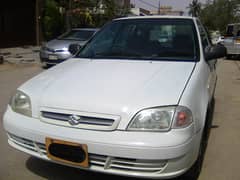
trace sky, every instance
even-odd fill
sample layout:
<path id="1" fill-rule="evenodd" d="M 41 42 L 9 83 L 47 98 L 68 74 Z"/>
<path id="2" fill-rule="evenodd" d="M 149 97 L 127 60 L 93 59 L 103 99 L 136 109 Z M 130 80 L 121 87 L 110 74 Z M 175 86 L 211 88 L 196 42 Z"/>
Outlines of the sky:
<path id="1" fill-rule="evenodd" d="M 181 10 L 185 12 L 187 12 L 188 11 L 186 7 L 193 1 L 191 0 L 160 0 L 160 5 L 163 6 L 172 6 L 173 8 L 173 10 Z M 145 9 L 152 10 L 157 10 L 158 4 L 159 4 L 159 0 L 132 0 L 130 1 L 134 4 L 135 2 L 136 7 L 141 7 Z M 199 2 L 204 3 L 207 1 L 205 0 L 199 0 Z M 148 5 L 146 4 L 151 4 L 154 6 Z M 146 3 L 143 3 L 144 2 Z"/>

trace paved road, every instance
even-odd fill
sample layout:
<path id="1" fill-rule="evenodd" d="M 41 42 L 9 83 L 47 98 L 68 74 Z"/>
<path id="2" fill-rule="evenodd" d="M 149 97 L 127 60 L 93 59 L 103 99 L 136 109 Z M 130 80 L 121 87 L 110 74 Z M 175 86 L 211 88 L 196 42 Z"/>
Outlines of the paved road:
<path id="1" fill-rule="evenodd" d="M 220 62 L 218 69 L 218 82 L 215 97 L 215 109 L 213 121 L 213 127 L 210 136 L 203 166 L 201 174 L 199 180 L 240 180 L 240 165 L 239 167 L 240 159 L 240 61 L 225 61 Z"/>
<path id="2" fill-rule="evenodd" d="M 215 110 L 213 120 L 213 125 L 209 139 L 209 143 L 206 152 L 201 174 L 200 175 L 199 180 L 240 180 L 240 168 L 239 164 L 240 160 L 240 110 L 240 61 L 221 60 L 218 65 L 218 82 L 216 92 L 216 99 Z M 117 180 L 123 179 L 128 180 L 134 180 L 131 178 L 125 178 L 117 176 L 113 176 L 87 172 L 76 169 L 50 163 L 31 157 L 8 146 L 5 133 L 1 121 L 0 126 L 0 155 L 1 159 L 0 166 L 0 180 L 14 180 L 18 179 L 31 180 L 44 180 L 48 179 L 53 180 L 62 180 L 69 179 L 73 180 L 78 179 L 94 179 L 113 178 Z M 23 82 L 42 71 L 40 67 L 36 65 L 0 65 L 0 116 L 2 116 L 10 97 L 15 91 L 16 88 Z"/>

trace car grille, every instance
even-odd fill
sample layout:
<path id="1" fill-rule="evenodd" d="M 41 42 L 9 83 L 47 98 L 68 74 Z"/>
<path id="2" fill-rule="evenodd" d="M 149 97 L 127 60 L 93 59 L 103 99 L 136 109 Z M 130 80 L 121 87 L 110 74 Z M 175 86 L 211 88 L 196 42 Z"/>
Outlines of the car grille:
<path id="1" fill-rule="evenodd" d="M 19 146 L 24 148 L 28 150 L 36 152 L 42 155 L 46 155 L 46 151 L 45 144 L 39 143 L 23 138 L 17 136 L 12 134 L 8 134 L 9 139 L 14 143 Z"/>
<path id="2" fill-rule="evenodd" d="M 142 160 L 125 158 L 115 157 L 104 156 L 98 155 L 90 154 L 90 163 L 93 165 L 100 166 L 107 170 L 108 169 L 112 169 L 137 172 L 153 172 L 151 173 L 159 172 L 164 168 L 167 163 L 167 161 L 157 160 Z"/>
<path id="3" fill-rule="evenodd" d="M 114 170 L 121 171 L 123 172 L 128 171 L 128 173 L 160 173 L 167 165 L 167 161 L 165 160 L 147 160 L 135 159 L 116 157 L 108 156 L 93 154 L 89 153 L 89 161 L 90 167 L 94 168 L 95 167 L 99 168 L 103 171 Z M 39 153 L 40 155 L 44 155 L 46 159 L 46 149 L 45 144 L 40 143 L 13 135 L 14 134 L 8 134 L 10 141 L 21 147 L 31 151 Z"/>
<path id="4" fill-rule="evenodd" d="M 76 115 L 61 113 L 52 112 L 42 111 L 41 113 L 42 119 L 43 121 L 54 124 L 59 125 L 71 127 L 76 128 L 90 129 L 105 130 L 114 130 L 117 126 L 119 122 L 119 119 L 100 118 L 96 117 L 84 116 L 80 115 Z M 73 119 L 73 115 L 75 118 L 76 119 Z"/>

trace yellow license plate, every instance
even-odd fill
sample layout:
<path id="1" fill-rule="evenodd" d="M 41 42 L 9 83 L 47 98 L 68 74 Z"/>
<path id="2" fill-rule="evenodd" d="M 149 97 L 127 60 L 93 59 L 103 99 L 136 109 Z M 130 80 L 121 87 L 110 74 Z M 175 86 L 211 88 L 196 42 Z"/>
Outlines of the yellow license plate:
<path id="1" fill-rule="evenodd" d="M 56 161 L 71 165 L 78 166 L 86 168 L 89 167 L 88 152 L 88 150 L 87 145 L 83 144 L 80 144 L 66 141 L 49 138 L 46 138 L 46 146 L 47 154 L 48 158 L 49 158 Z"/>

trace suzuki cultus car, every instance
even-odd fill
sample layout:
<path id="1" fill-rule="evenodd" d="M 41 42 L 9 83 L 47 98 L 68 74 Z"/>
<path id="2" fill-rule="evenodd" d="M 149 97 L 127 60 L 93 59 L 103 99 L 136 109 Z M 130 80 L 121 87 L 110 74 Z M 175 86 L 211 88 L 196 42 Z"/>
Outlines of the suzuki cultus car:
<path id="1" fill-rule="evenodd" d="M 19 150 L 36 157 L 53 162 L 88 170 L 127 176 L 162 179 L 176 177 L 184 174 L 190 177 L 199 172 L 208 124 L 207 114 L 214 99 L 214 92 L 217 78 L 215 68 L 217 58 L 223 57 L 226 53 L 226 49 L 221 45 L 212 46 L 204 29 L 198 19 L 190 17 L 166 16 L 148 16 L 144 17 L 132 17 L 116 19 L 106 25 L 79 51 L 75 57 L 52 68 L 36 76 L 19 87 L 8 105 L 3 121 L 10 145 Z"/>

